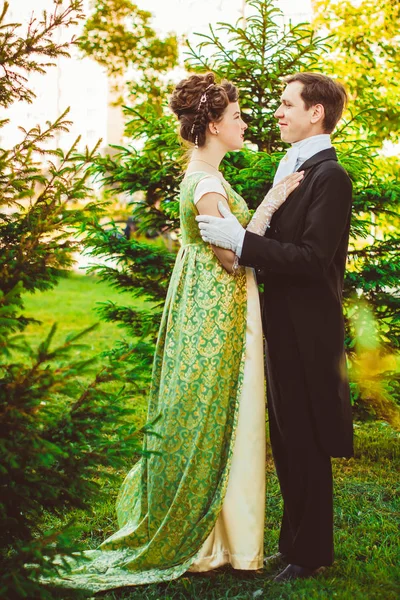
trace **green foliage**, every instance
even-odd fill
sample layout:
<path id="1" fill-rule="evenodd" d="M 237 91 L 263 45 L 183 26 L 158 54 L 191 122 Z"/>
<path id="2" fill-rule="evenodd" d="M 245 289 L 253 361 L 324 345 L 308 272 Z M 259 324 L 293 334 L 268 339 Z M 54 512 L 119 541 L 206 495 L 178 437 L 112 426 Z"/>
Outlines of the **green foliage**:
<path id="1" fill-rule="evenodd" d="M 171 34 L 163 39 L 159 38 L 151 25 L 152 13 L 142 10 L 130 0 L 93 0 L 91 14 L 85 23 L 84 29 L 79 41 L 79 47 L 86 55 L 91 57 L 104 67 L 110 77 L 114 80 L 115 88 L 121 92 L 121 78 L 129 72 L 130 78 L 128 86 L 137 103 L 147 104 L 151 103 L 159 108 L 162 98 L 170 89 L 167 83 L 160 78 L 160 74 L 167 72 L 177 64 L 178 54 L 178 41 L 175 35 Z"/>
<path id="2" fill-rule="evenodd" d="M 2 437 L 0 449 L 3 458 L 2 469 L 7 484 L 0 494 L 3 517 L 1 540 L 3 544 L 10 543 L 17 537 L 27 539 L 36 528 L 42 509 L 62 510 L 67 505 L 79 506 L 88 502 L 98 487 L 92 478 L 110 463 L 120 467 L 124 462 L 123 454 L 131 429 L 128 418 L 132 412 L 130 408 L 120 409 L 124 405 L 129 406 L 129 394 L 121 387 L 115 392 L 105 385 L 108 381 L 124 380 L 124 357 L 99 371 L 88 385 L 82 385 L 81 375 L 93 373 L 95 359 L 74 360 L 73 355 L 81 346 L 81 338 L 91 332 L 94 326 L 76 334 L 69 335 L 63 344 L 53 349 L 51 344 L 55 331 L 55 324 L 45 340 L 35 349 L 22 343 L 19 349 L 28 357 L 1 365 L 1 421 Z"/>
<path id="3" fill-rule="evenodd" d="M 352 317 L 355 311 L 362 310 L 366 303 L 371 307 L 373 317 L 379 325 L 377 333 L 383 351 L 390 352 L 399 348 L 400 331 L 399 314 L 400 303 L 396 291 L 400 274 L 399 249 L 399 205 L 400 191 L 394 159 L 385 159 L 376 155 L 376 148 L 360 132 L 360 127 L 366 129 L 370 123 L 363 114 L 343 119 L 332 138 L 338 151 L 340 162 L 349 173 L 353 183 L 353 216 L 351 226 L 351 235 L 344 291 L 344 301 L 348 334 L 347 343 L 349 357 L 353 361 L 357 358 L 354 351 L 357 335 Z M 398 397 L 398 393 L 394 392 L 393 397 Z M 357 393 L 356 398 L 361 399 Z"/>
<path id="4" fill-rule="evenodd" d="M 399 251 L 400 241 L 399 234 L 399 209 L 400 187 L 396 177 L 391 174 L 386 174 L 375 165 L 375 156 L 368 145 L 355 148 L 351 141 L 346 140 L 346 129 L 340 131 L 334 143 L 339 151 L 339 158 L 342 164 L 348 171 L 353 182 L 353 216 L 351 226 L 351 235 L 344 291 L 344 301 L 346 313 L 351 313 L 357 305 L 362 306 L 366 302 L 373 312 L 373 316 L 379 325 L 378 336 L 386 351 L 392 351 L 399 348 L 400 330 L 399 314 L 400 302 L 396 291 L 400 273 Z M 348 349 L 351 356 L 356 336 L 350 318 L 347 322 L 348 338 Z"/>
<path id="5" fill-rule="evenodd" d="M 155 342 L 163 307 L 163 300 L 165 296 L 175 256 L 152 244 L 125 239 L 120 233 L 118 226 L 110 221 L 105 228 L 97 222 L 88 223 L 86 229 L 85 248 L 94 256 L 106 259 L 113 257 L 114 267 L 104 263 L 94 265 L 88 270 L 121 291 L 128 292 L 130 297 L 145 299 L 153 303 L 152 308 L 135 308 L 131 306 L 122 306 L 113 302 L 102 303 L 97 310 L 102 319 L 117 323 L 126 330 L 128 336 L 139 337 L 141 341 L 127 363 L 126 368 L 130 365 L 134 373 L 141 362 L 141 380 L 149 382 Z M 121 348 L 126 343 L 121 343 Z"/>
<path id="6" fill-rule="evenodd" d="M 329 43 L 331 47 L 329 52 L 321 55 L 319 68 L 328 73 L 333 73 L 345 84 L 358 111 L 365 114 L 365 124 L 360 126 L 359 134 L 380 146 L 386 139 L 397 143 L 400 139 L 400 124 L 398 108 L 398 102 L 400 87 L 398 75 L 400 64 L 400 51 L 398 25 L 400 18 L 400 4 L 392 0 L 365 0 L 355 3 L 350 0 L 318 0 L 313 3 L 315 13 L 313 24 L 316 29 L 330 35 Z"/>
<path id="7" fill-rule="evenodd" d="M 350 358 L 350 370 L 351 386 L 353 394 L 358 400 L 356 410 L 356 417 L 363 419 L 384 419 L 400 431 L 400 412 L 398 408 L 393 402 L 393 398 L 399 398 L 400 384 L 400 355 L 390 352 L 382 342 L 382 323 L 379 331 L 371 310 L 365 300 L 347 301 L 347 313 L 354 338 L 352 346 L 348 351 Z"/>
<path id="8" fill-rule="evenodd" d="M 52 286 L 61 272 L 71 265 L 71 252 L 79 246 L 71 238 L 69 228 L 78 222 L 83 213 L 87 219 L 97 210 L 94 203 L 87 204 L 84 210 L 72 208 L 69 201 L 84 200 L 88 194 L 87 181 L 90 173 L 88 166 L 95 156 L 96 148 L 80 156 L 77 152 L 78 138 L 66 154 L 60 149 L 51 150 L 46 147 L 58 132 L 67 130 L 70 122 L 65 120 L 66 111 L 63 115 L 42 129 L 39 125 L 28 131 L 21 128 L 24 134 L 23 138 L 13 149 L 0 149 L 0 181 L 3 211 L 1 215 L 0 234 L 2 289 L 7 293 L 20 281 L 26 290 L 45 289 Z M 45 157 L 47 161 L 45 172 L 40 157 Z"/>
<path id="9" fill-rule="evenodd" d="M 152 16 L 150 12 L 142 10 L 130 0 L 94 0 L 93 5 L 93 12 L 86 21 L 82 35 L 79 40 L 79 47 L 89 56 L 105 67 L 110 75 L 124 74 L 128 67 L 137 66 L 142 70 L 164 71 L 171 68 L 175 65 L 177 57 L 177 41 L 175 36 L 171 35 L 164 40 L 159 39 L 150 24 Z"/>

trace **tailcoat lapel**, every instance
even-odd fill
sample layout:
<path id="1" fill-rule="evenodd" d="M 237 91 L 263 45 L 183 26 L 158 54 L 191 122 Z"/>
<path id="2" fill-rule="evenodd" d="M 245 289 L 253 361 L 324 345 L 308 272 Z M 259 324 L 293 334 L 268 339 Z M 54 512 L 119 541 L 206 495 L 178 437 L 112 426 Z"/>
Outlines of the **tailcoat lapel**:
<path id="1" fill-rule="evenodd" d="M 305 170 L 304 178 L 296 190 L 293 191 L 288 198 L 274 214 L 272 218 L 275 225 L 278 222 L 284 212 L 288 210 L 288 208 L 298 197 L 302 195 L 302 184 L 315 166 L 323 162 L 330 160 L 338 161 L 335 149 L 332 147 L 317 153 L 305 161 L 297 170 L 297 172 Z"/>

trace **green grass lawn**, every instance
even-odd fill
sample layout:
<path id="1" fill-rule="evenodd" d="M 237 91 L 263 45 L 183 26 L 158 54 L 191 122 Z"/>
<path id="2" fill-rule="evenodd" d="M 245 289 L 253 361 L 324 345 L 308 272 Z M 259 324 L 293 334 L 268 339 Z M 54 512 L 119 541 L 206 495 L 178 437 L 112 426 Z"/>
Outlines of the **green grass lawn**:
<path id="1" fill-rule="evenodd" d="M 359 599 L 394 600 L 400 597 L 399 568 L 399 485 L 398 481 L 399 457 L 398 435 L 383 423 L 356 425 L 356 457 L 350 460 L 334 460 L 335 486 L 335 525 L 336 563 L 315 579 L 277 585 L 271 580 L 276 573 L 273 569 L 254 574 L 223 569 L 210 574 L 185 576 L 171 583 L 123 589 L 102 594 L 106 600 L 128 599 L 147 600 L 193 599 L 206 600 L 245 600 L 254 598 L 302 600 L 352 600 Z M 71 330 L 78 331 L 98 321 L 93 310 L 97 302 L 111 300 L 133 303 L 127 295 L 122 296 L 105 284 L 88 277 L 73 275 L 67 279 L 63 279 L 55 290 L 26 297 L 27 313 L 42 321 L 42 326 L 31 325 L 26 333 L 33 346 L 41 339 L 54 321 L 59 323 L 56 341 L 61 342 Z M 94 505 L 91 513 L 75 512 L 64 516 L 66 522 L 75 516 L 77 523 L 84 523 L 81 538 L 77 542 L 81 548 L 92 548 L 116 530 L 114 505 L 119 483 L 104 483 L 103 500 Z M 265 542 L 265 554 L 271 554 L 277 551 L 278 528 L 281 515 L 281 499 L 278 484 L 270 454 L 267 455 L 267 496 Z M 124 334 L 113 324 L 102 323 L 90 336 L 87 349 L 81 351 L 89 355 L 99 352 L 109 347 Z M 60 520 L 47 515 L 46 525 L 60 525 Z M 120 483 L 126 473 L 118 473 Z"/>
<path id="2" fill-rule="evenodd" d="M 41 324 L 31 324 L 24 333 L 33 347 L 43 340 L 53 323 L 57 322 L 57 331 L 54 338 L 54 344 L 62 343 L 68 333 L 80 331 L 98 322 L 100 326 L 83 340 L 87 346 L 83 353 L 89 356 L 101 352 L 110 347 L 124 335 L 124 330 L 113 323 L 99 322 L 99 318 L 95 311 L 96 305 L 101 302 L 113 301 L 117 303 L 128 304 L 138 308 L 144 306 L 143 301 L 132 299 L 127 293 L 121 294 L 107 284 L 93 277 L 72 273 L 66 278 L 61 279 L 54 289 L 47 291 L 24 295 L 27 316 L 40 320 Z"/>
<path id="3" fill-rule="evenodd" d="M 247 573 L 225 568 L 203 575 L 198 574 L 188 575 L 169 583 L 108 591 L 98 596 L 107 600 L 248 600 L 255 598 L 277 600 L 366 600 L 397 600 L 400 596 L 399 562 L 400 556 L 399 533 L 399 456 L 398 437 L 392 429 L 384 424 L 356 425 L 356 457 L 350 460 L 333 460 L 335 485 L 335 530 L 336 560 L 333 566 L 314 579 L 282 584 L 273 583 L 273 577 L 280 571 L 275 568 L 266 569 L 261 573 Z M 93 548 L 117 529 L 114 507 L 117 489 L 109 488 L 107 501 L 93 507 L 93 514 L 86 514 L 77 511 L 74 515 L 79 523 L 85 520 L 85 528 L 80 540 L 81 548 Z M 265 555 L 276 553 L 282 504 L 278 483 L 271 457 L 267 455 L 267 489 L 265 543 Z M 57 598 L 70 598 L 62 592 Z"/>
<path id="4" fill-rule="evenodd" d="M 23 299 L 25 306 L 24 315 L 36 319 L 40 323 L 31 323 L 24 331 L 24 337 L 34 350 L 46 338 L 53 324 L 57 323 L 57 329 L 49 349 L 54 349 L 65 341 L 68 334 L 79 332 L 95 324 L 99 326 L 78 340 L 78 347 L 71 351 L 71 359 L 75 361 L 84 360 L 97 356 L 101 353 L 112 348 L 116 342 L 123 339 L 126 335 L 126 330 L 110 322 L 100 321 L 95 309 L 102 303 L 111 301 L 124 306 L 130 306 L 140 309 L 150 305 L 134 298 L 128 293 L 120 293 L 108 284 L 95 277 L 70 272 L 67 277 L 61 279 L 55 289 L 25 295 Z M 138 395 L 134 399 L 136 412 L 133 423 L 138 429 L 145 423 L 147 411 L 146 398 Z M 92 382 L 94 375 L 90 373 L 85 373 L 79 377 L 83 385 Z M 120 388 L 120 381 L 103 384 L 103 388 L 115 391 Z M 107 362 L 101 356 L 95 364 L 95 370 Z M 17 357 L 19 352 L 14 353 Z"/>

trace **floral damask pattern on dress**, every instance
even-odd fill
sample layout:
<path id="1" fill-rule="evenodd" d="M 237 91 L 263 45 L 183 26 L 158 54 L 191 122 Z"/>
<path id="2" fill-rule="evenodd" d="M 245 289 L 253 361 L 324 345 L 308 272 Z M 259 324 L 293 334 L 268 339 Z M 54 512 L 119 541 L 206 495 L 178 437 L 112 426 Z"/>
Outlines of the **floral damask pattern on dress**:
<path id="1" fill-rule="evenodd" d="M 160 436 L 146 436 L 145 448 L 155 453 L 139 461 L 128 474 L 121 487 L 117 501 L 118 531 L 102 543 L 97 550 L 87 551 L 70 561 L 72 571 L 50 582 L 68 587 L 82 588 L 94 592 L 125 586 L 173 580 L 187 571 L 214 526 L 223 503 L 227 485 L 236 427 L 244 364 L 247 302 L 246 277 L 244 270 L 233 276 L 224 269 L 209 246 L 201 239 L 195 217 L 198 213 L 193 201 L 195 186 L 207 173 L 193 173 L 185 178 L 181 185 L 180 209 L 182 238 L 182 246 L 177 256 L 167 295 L 155 353 L 149 403 L 148 420 L 160 417 L 153 428 Z M 250 217 L 246 202 L 224 181 L 231 210 L 245 227 Z"/>

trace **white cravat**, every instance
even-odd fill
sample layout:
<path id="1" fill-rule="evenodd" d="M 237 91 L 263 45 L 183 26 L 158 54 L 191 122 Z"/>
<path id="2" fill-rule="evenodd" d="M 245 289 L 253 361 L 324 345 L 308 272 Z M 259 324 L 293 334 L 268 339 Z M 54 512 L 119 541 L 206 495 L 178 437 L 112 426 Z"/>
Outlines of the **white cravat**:
<path id="1" fill-rule="evenodd" d="M 294 172 L 307 160 L 319 152 L 332 147 L 330 135 L 328 134 L 319 134 L 294 143 L 288 150 L 286 154 L 280 162 L 274 178 L 273 186 L 286 176 Z"/>

